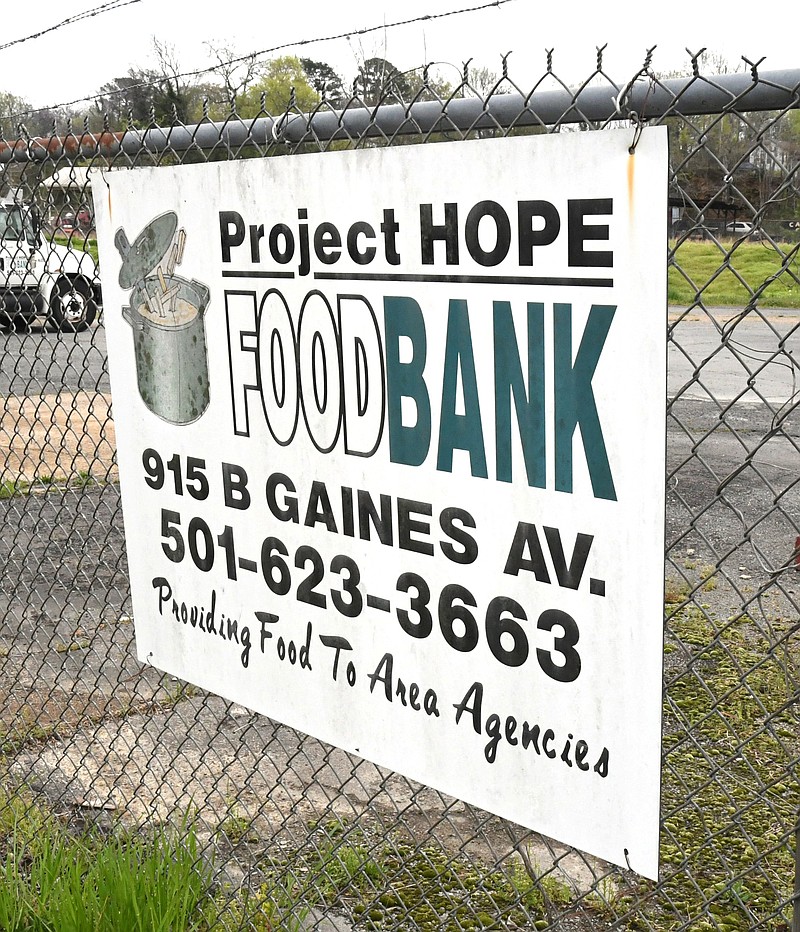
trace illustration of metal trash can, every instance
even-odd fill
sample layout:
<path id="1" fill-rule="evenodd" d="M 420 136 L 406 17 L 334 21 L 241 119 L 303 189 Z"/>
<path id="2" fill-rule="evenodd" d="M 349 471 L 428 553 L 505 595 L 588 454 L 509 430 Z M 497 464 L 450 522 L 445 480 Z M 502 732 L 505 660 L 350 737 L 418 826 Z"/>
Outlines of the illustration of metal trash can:
<path id="1" fill-rule="evenodd" d="M 123 228 L 118 229 L 115 235 L 115 244 L 123 260 L 118 282 L 124 290 L 132 290 L 129 306 L 122 307 L 122 316 L 132 327 L 139 393 L 146 406 L 160 418 L 175 425 L 192 423 L 201 416 L 209 404 L 209 379 L 204 317 L 209 300 L 209 288 L 204 284 L 175 275 L 174 270 L 182 261 L 186 236 L 183 228 L 176 234 L 179 220 L 174 212 L 167 212 L 153 219 L 139 234 L 131 245 Z"/>

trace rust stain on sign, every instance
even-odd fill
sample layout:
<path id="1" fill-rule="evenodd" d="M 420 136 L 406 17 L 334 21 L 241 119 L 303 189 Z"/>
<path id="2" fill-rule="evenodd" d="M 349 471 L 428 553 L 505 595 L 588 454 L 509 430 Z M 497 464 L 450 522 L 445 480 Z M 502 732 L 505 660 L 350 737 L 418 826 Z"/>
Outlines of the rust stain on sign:
<path id="1" fill-rule="evenodd" d="M 627 168 L 628 200 L 629 208 L 629 220 L 633 219 L 633 213 L 635 186 L 635 151 L 629 153 Z"/>

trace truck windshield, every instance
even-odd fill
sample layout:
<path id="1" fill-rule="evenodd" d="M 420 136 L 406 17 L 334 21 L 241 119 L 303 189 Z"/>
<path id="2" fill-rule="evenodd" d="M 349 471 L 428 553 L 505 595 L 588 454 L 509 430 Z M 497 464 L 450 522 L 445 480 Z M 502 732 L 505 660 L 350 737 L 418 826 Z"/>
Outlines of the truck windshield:
<path id="1" fill-rule="evenodd" d="M 30 212 L 18 207 L 0 207 L 0 239 L 19 241 L 24 238 L 30 245 L 35 245 L 36 235 L 33 220 Z"/>

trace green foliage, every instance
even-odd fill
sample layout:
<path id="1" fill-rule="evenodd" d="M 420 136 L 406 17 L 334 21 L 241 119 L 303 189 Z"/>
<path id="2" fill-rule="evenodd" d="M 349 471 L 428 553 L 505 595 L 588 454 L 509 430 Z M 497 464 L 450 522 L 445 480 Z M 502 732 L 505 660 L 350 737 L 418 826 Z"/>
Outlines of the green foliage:
<path id="1" fill-rule="evenodd" d="M 793 308 L 800 307 L 800 260 L 791 247 L 776 248 L 769 243 L 740 243 L 734 247 L 730 242 L 725 247 L 711 243 L 684 242 L 677 247 L 668 270 L 668 299 L 671 304 L 691 305 L 699 300 L 710 306 L 744 306 L 757 294 L 760 306 Z"/>
<path id="2" fill-rule="evenodd" d="M 797 689 L 797 666 L 791 663 L 788 642 L 785 656 L 773 649 L 747 615 L 722 623 L 694 606 L 677 612 L 668 618 L 668 632 L 691 659 L 667 686 L 664 719 L 665 723 L 662 798 L 662 883 L 650 908 L 664 907 L 664 915 L 698 916 L 706 909 L 714 922 L 708 927 L 744 931 L 778 923 L 780 902 L 789 902 L 793 862 L 792 842 L 800 789 L 787 778 L 789 760 L 796 758 L 797 720 L 792 705 Z M 777 636 L 790 636 L 794 620 L 771 622 Z"/>
<path id="3" fill-rule="evenodd" d="M 371 107 L 384 103 L 394 103 L 408 100 L 411 95 L 410 86 L 406 75 L 390 62 L 382 58 L 374 57 L 364 61 L 358 71 L 358 96 Z"/>
<path id="4" fill-rule="evenodd" d="M 29 489 L 29 483 L 21 480 L 15 481 L 3 480 L 0 484 L 0 500 L 4 500 L 12 498 L 15 494 L 25 494 Z"/>
<path id="5" fill-rule="evenodd" d="M 366 60 L 359 69 L 356 87 L 358 97 L 370 106 L 400 103 L 407 104 L 419 100 L 447 99 L 453 91 L 451 85 L 437 76 L 433 71 L 417 68 L 401 72 L 395 65 L 385 59 L 375 57 Z"/>
<path id="6" fill-rule="evenodd" d="M 58 492 L 66 488 L 85 488 L 91 485 L 96 485 L 101 483 L 85 470 L 82 470 L 73 476 L 67 477 L 60 476 L 56 477 L 46 474 L 37 477 L 31 482 L 21 479 L 0 481 L 0 500 L 6 500 L 19 495 L 29 495 L 33 493 L 43 493 Z"/>
<path id="7" fill-rule="evenodd" d="M 238 811 L 235 800 L 231 798 L 228 802 L 228 811 L 217 831 L 217 837 L 221 840 L 225 840 L 234 846 L 255 836 L 252 830 L 252 820 Z"/>
<path id="8" fill-rule="evenodd" d="M 52 241 L 57 244 L 69 247 L 77 251 L 85 252 L 90 254 L 96 263 L 99 262 L 97 242 L 94 236 L 85 236 L 81 234 L 73 234 L 68 238 L 62 235 L 53 236 Z"/>
<path id="9" fill-rule="evenodd" d="M 30 110 L 30 105 L 27 100 L 11 93 L 0 91 L 0 125 L 6 138 L 14 138 L 16 135 L 16 127 L 22 118 L 20 115 Z"/>
<path id="10" fill-rule="evenodd" d="M 301 58 L 301 63 L 306 79 L 320 97 L 324 97 L 327 102 L 334 106 L 339 106 L 343 105 L 348 95 L 345 91 L 342 79 L 327 63 L 317 61 L 307 58 Z"/>
<path id="11" fill-rule="evenodd" d="M 284 885 L 275 887 L 266 884 L 253 894 L 243 894 L 241 899 L 226 901 L 224 895 L 220 896 L 214 910 L 209 910 L 209 932 L 238 932 L 245 928 L 254 932 L 304 932 L 308 927 L 306 921 L 311 911 L 310 905 L 301 899 L 300 886 L 292 877 L 288 877 Z"/>
<path id="12" fill-rule="evenodd" d="M 422 930 L 462 929 L 466 930 L 546 927 L 546 905 L 564 907 L 573 899 L 567 886 L 549 877 L 534 881 L 517 861 L 503 870 L 487 872 L 466 858 L 451 857 L 435 845 L 414 845 L 388 838 L 366 844 L 358 832 L 344 830 L 336 824 L 332 832 L 320 826 L 306 847 L 280 859 L 273 859 L 264 867 L 268 880 L 261 894 L 272 899 L 291 884 L 294 903 L 344 907 L 368 930 L 411 928 Z"/>
<path id="13" fill-rule="evenodd" d="M 284 113 L 290 105 L 296 110 L 306 112 L 314 109 L 320 99 L 318 92 L 310 85 L 302 64 L 299 58 L 292 56 L 284 56 L 268 61 L 261 70 L 260 75 L 237 100 L 237 112 L 244 117 L 255 117 L 262 111 L 262 100 L 264 112 L 276 116 Z"/>
<path id="14" fill-rule="evenodd" d="M 50 932 L 178 932 L 200 928 L 200 908 L 210 885 L 210 870 L 198 857 L 196 838 L 189 829 L 179 841 L 162 832 L 151 839 L 135 835 L 123 835 L 106 839 L 97 835 L 71 836 L 49 820 L 44 831 L 31 838 L 30 831 L 13 829 L 6 838 L 5 859 L 0 869 L 0 927 L 7 932 Z"/>

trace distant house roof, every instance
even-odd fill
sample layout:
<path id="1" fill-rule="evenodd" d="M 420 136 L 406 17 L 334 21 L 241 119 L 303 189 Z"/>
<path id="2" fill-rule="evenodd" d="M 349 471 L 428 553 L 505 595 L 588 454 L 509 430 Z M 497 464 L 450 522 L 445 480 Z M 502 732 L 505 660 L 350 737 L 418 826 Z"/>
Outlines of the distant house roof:
<path id="1" fill-rule="evenodd" d="M 90 188 L 92 176 L 98 175 L 99 170 L 86 167 L 71 167 L 57 169 L 52 176 L 42 181 L 41 185 L 47 188 L 70 189 L 78 189 L 82 190 Z"/>

